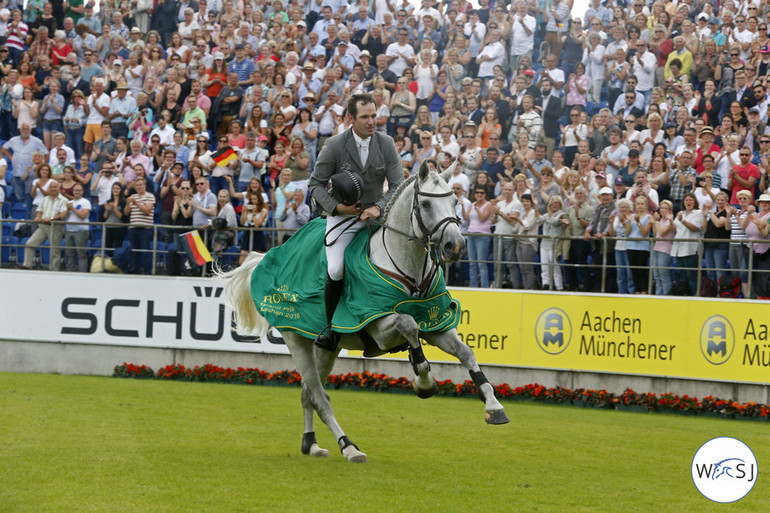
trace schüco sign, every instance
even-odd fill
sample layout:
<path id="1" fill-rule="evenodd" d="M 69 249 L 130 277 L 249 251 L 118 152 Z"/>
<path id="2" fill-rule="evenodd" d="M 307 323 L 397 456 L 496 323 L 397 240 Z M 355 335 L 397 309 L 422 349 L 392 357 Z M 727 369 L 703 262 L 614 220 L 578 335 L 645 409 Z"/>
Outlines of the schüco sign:
<path id="1" fill-rule="evenodd" d="M 233 312 L 226 306 L 222 286 L 211 279 L 202 279 L 79 274 L 73 273 L 26 273 L 18 271 L 2 271 L 2 283 L 16 292 L 11 300 L 4 298 L 0 307 L 9 319 L 45 319 L 45 322 L 7 322 L 3 338 L 17 340 L 190 349 L 281 353 L 289 353 L 281 338 L 260 338 L 233 332 Z"/>
<path id="2" fill-rule="evenodd" d="M 224 303 L 217 301 L 190 301 L 160 302 L 150 299 L 146 300 L 117 298 L 100 301 L 98 297 L 65 297 L 61 303 L 61 313 L 65 321 L 61 329 L 62 335 L 93 335 L 102 327 L 107 335 L 112 337 L 143 338 L 152 339 L 160 326 L 172 327 L 175 341 L 185 338 L 201 341 L 219 341 L 226 337 L 236 342 L 247 343 L 258 343 L 260 338 L 239 335 L 230 329 L 233 325 L 232 314 L 226 319 Z M 196 298 L 220 298 L 223 288 L 192 286 Z M 125 318 L 130 318 L 132 322 L 127 322 Z M 141 322 L 137 323 L 137 317 Z M 209 322 L 213 318 L 215 322 Z"/>

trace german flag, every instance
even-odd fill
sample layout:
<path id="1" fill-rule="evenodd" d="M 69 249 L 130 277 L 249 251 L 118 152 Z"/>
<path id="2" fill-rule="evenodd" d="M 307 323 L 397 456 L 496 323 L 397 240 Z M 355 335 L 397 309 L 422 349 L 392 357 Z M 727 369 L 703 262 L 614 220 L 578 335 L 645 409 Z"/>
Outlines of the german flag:
<path id="1" fill-rule="evenodd" d="M 182 234 L 178 236 L 178 249 L 180 250 L 184 249 L 190 261 L 195 263 L 198 266 L 202 266 L 206 263 L 214 260 L 202 240 L 198 230 L 194 230 Z"/>
<path id="2" fill-rule="evenodd" d="M 226 147 L 212 154 L 212 158 L 218 167 L 224 167 L 237 158 L 236 152 L 230 147 Z"/>

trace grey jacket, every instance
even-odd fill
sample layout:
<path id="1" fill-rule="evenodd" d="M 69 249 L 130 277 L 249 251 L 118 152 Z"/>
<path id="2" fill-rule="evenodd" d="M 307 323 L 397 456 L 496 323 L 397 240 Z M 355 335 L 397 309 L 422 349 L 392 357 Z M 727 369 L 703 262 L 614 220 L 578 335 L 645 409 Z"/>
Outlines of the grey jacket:
<path id="1" fill-rule="evenodd" d="M 377 132 L 372 135 L 366 166 L 362 165 L 351 127 L 343 133 L 330 138 L 326 141 L 319 155 L 314 169 L 310 177 L 309 190 L 312 196 L 327 214 L 334 215 L 338 203 L 326 190 L 327 183 L 333 175 L 345 169 L 359 173 L 363 177 L 364 185 L 361 200 L 361 204 L 364 209 L 376 204 L 382 212 L 398 186 L 403 180 L 403 171 L 400 159 L 393 140 L 390 136 Z M 383 186 L 386 178 L 390 187 L 387 193 L 383 195 Z"/>

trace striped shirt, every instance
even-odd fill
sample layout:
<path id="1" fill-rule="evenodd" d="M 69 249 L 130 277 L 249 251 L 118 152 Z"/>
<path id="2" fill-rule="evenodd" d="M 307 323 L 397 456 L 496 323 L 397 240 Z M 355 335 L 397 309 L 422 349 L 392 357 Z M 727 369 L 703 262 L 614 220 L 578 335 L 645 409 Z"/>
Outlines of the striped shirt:
<path id="1" fill-rule="evenodd" d="M 51 219 L 58 214 L 66 212 L 68 202 L 67 198 L 60 194 L 54 198 L 51 196 L 46 196 L 38 206 L 36 211 L 41 213 L 41 219 Z"/>
<path id="2" fill-rule="evenodd" d="M 730 246 L 739 246 L 743 244 L 742 240 L 743 241 L 747 241 L 748 237 L 744 230 L 740 227 L 740 220 L 744 219 L 747 215 L 749 213 L 746 211 L 736 215 L 730 216 L 730 241 L 731 239 Z"/>
<path id="3" fill-rule="evenodd" d="M 137 205 L 132 203 L 130 209 L 130 225 L 152 226 L 154 223 L 154 214 L 153 210 L 150 210 L 149 214 L 145 214 Z M 139 204 L 146 205 L 148 204 L 155 205 L 155 196 L 150 193 L 146 192 L 143 194 L 134 194 L 133 196 Z"/>
<path id="4" fill-rule="evenodd" d="M 28 27 L 25 23 L 20 21 L 14 29 L 10 23 L 8 24 L 6 46 L 20 50 L 24 50 L 28 31 Z"/>

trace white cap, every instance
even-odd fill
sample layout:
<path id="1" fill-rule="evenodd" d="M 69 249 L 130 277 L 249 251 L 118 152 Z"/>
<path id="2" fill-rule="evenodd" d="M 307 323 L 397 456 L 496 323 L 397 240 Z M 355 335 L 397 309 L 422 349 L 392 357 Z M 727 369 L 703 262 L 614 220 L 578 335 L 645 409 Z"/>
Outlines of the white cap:
<path id="1" fill-rule="evenodd" d="M 613 190 L 609 187 L 603 187 L 598 191 L 598 195 L 607 194 L 613 195 Z"/>

